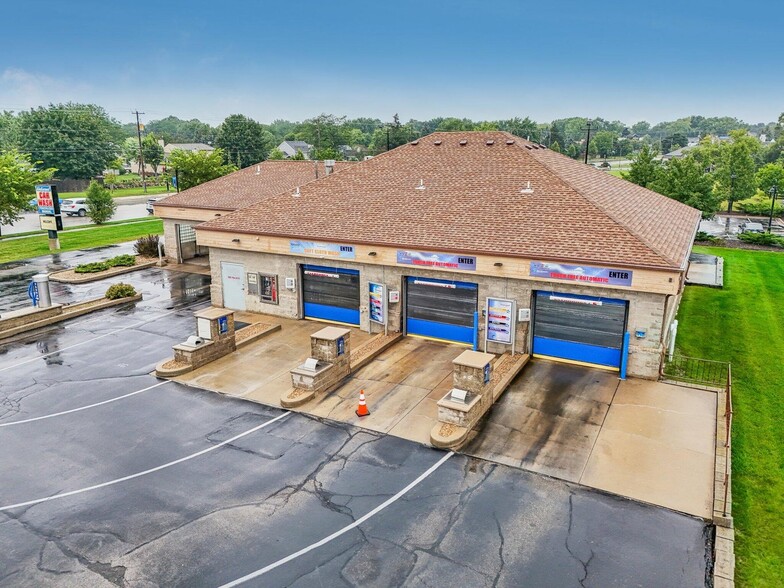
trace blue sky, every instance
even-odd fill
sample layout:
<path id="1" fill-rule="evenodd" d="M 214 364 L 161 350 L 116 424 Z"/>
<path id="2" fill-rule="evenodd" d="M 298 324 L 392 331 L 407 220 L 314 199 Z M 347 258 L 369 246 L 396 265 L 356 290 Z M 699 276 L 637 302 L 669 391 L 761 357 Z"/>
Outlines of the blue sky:
<path id="1" fill-rule="evenodd" d="M 130 111 L 139 108 L 147 121 L 172 114 L 217 124 L 230 113 L 243 113 L 265 123 L 280 117 L 296 121 L 323 112 L 388 119 L 397 111 L 403 120 L 450 116 L 487 120 L 527 115 L 539 122 L 572 115 L 655 123 L 691 114 L 736 116 L 750 122 L 774 121 L 784 109 L 784 6 L 781 2 L 700 0 L 625 2 L 469 0 L 421 1 L 202 1 L 28 0 L 4 5 L 0 41 L 0 109 L 16 110 L 51 102 L 75 101 L 99 103 L 122 121 L 130 121 Z"/>

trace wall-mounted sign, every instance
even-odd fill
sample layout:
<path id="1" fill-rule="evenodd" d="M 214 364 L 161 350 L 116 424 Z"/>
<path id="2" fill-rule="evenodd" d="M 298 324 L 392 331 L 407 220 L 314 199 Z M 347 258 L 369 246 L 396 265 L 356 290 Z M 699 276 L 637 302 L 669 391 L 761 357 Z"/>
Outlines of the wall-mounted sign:
<path id="1" fill-rule="evenodd" d="M 397 250 L 397 263 L 401 264 L 443 269 L 448 269 L 468 271 L 476 271 L 476 258 L 472 256 L 428 252 L 401 250 Z"/>
<path id="2" fill-rule="evenodd" d="M 248 272 L 246 275 L 247 292 L 249 295 L 258 296 L 259 294 L 258 278 L 258 274 L 254 272 Z"/>
<path id="3" fill-rule="evenodd" d="M 40 227 L 42 230 L 55 231 L 59 231 L 63 230 L 62 215 L 53 216 L 55 215 L 49 215 L 43 216 L 43 215 L 39 217 Z"/>
<path id="4" fill-rule="evenodd" d="M 515 305 L 515 301 L 488 297 L 486 304 L 486 337 L 488 341 L 506 344 L 512 344 L 514 339 L 514 327 Z"/>
<path id="5" fill-rule="evenodd" d="M 484 367 L 484 374 L 483 372 L 484 380 L 484 384 L 488 384 L 490 382 L 490 378 L 491 364 L 487 363 Z"/>
<path id="6" fill-rule="evenodd" d="M 383 284 L 368 282 L 369 292 L 369 320 L 384 325 L 386 324 L 387 311 L 386 298 L 385 292 L 386 288 Z"/>
<path id="7" fill-rule="evenodd" d="M 226 334 L 228 331 L 228 318 L 227 316 L 223 316 L 218 318 L 219 333 L 222 334 Z"/>
<path id="8" fill-rule="evenodd" d="M 278 279 L 277 275 L 273 275 L 259 274 L 259 291 L 260 301 L 273 304 L 278 304 Z"/>
<path id="9" fill-rule="evenodd" d="M 59 213 L 59 206 L 55 206 L 52 185 L 35 185 L 38 211 L 38 215 L 54 215 Z"/>
<path id="10" fill-rule="evenodd" d="M 340 356 L 344 354 L 345 352 L 345 340 L 342 336 L 337 339 L 336 343 L 337 349 L 337 355 Z"/>
<path id="11" fill-rule="evenodd" d="M 631 270 L 571 265 L 532 261 L 530 265 L 530 276 L 535 277 L 585 283 L 621 286 L 631 286 L 633 273 Z"/>
<path id="12" fill-rule="evenodd" d="M 290 240 L 290 252 L 296 254 L 313 255 L 345 259 L 355 259 L 355 251 L 353 245 L 344 245 L 333 243 L 327 243 L 308 241 L 294 240 Z"/>

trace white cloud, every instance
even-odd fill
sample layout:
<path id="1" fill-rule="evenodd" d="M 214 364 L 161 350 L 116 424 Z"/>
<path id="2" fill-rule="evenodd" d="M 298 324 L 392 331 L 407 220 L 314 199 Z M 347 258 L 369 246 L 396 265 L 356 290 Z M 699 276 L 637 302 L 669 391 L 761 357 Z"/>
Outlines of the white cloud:
<path id="1" fill-rule="evenodd" d="M 93 88 L 88 84 L 65 79 L 58 79 L 42 73 L 32 72 L 18 68 L 9 67 L 3 70 L 0 76 L 0 109 L 9 110 L 21 110 L 48 104 L 71 101 L 89 101 Z"/>

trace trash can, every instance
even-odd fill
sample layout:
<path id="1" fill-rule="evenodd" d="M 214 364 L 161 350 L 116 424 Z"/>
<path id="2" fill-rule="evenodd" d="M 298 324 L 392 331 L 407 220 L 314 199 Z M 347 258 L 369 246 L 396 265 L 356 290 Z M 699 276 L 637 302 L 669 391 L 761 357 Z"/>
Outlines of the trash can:
<path id="1" fill-rule="evenodd" d="M 49 274 L 41 273 L 43 274 L 37 274 L 32 277 L 33 282 L 36 284 L 38 293 L 38 302 L 37 306 L 40 308 L 48 308 L 52 305 L 49 280 Z"/>

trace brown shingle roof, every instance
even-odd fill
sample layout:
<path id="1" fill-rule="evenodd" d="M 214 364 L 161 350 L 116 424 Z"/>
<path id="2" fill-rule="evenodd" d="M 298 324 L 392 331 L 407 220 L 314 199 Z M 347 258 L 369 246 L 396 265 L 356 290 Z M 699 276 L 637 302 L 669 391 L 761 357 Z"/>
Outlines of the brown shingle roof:
<path id="1" fill-rule="evenodd" d="M 289 189 L 243 210 L 202 224 L 198 231 L 225 231 L 410 248 L 654 268 L 683 268 L 701 215 L 695 209 L 504 132 L 438 132 L 398 148 L 315 183 L 302 186 L 298 197 Z M 529 181 L 533 193 L 524 193 Z"/>
<path id="2" fill-rule="evenodd" d="M 316 179 L 316 166 L 318 166 L 318 175 L 320 179 L 327 176 L 323 161 L 293 160 L 268 160 L 167 197 L 155 203 L 156 208 L 169 206 L 173 207 L 224 210 L 236 210 L 268 197 L 310 182 Z M 345 168 L 355 162 L 338 161 L 335 166 L 335 172 Z"/>

